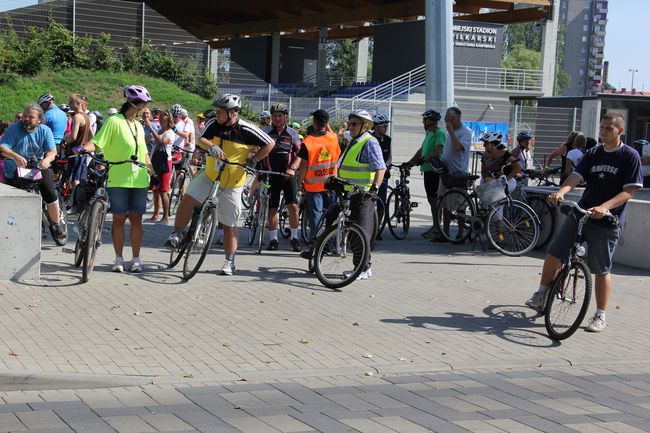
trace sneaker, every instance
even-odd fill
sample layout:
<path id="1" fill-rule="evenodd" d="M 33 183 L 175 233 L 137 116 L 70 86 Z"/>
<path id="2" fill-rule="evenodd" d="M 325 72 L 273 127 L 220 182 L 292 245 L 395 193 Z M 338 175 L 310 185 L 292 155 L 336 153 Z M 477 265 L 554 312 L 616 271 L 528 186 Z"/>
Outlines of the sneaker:
<path id="1" fill-rule="evenodd" d="M 142 272 L 142 266 L 139 258 L 134 258 L 130 265 L 129 272 L 134 273 L 138 273 Z"/>
<path id="2" fill-rule="evenodd" d="M 604 318 L 596 313 L 590 320 L 590 321 L 586 329 L 587 331 L 592 332 L 600 332 L 604 330 L 606 328 L 607 324 Z"/>
<path id="3" fill-rule="evenodd" d="M 433 226 L 421 234 L 421 236 L 425 238 L 429 238 L 432 237 L 432 233 L 433 234 L 435 230 L 436 232 L 436 228 L 437 227 Z"/>
<path id="4" fill-rule="evenodd" d="M 277 239 L 272 239 L 269 243 L 268 248 L 266 249 L 273 251 L 273 250 L 277 250 L 279 244 Z"/>
<path id="5" fill-rule="evenodd" d="M 221 275 L 234 275 L 236 271 L 236 269 L 234 261 L 232 261 L 225 259 L 223 267 L 222 265 Z"/>
<path id="6" fill-rule="evenodd" d="M 312 258 L 313 252 L 312 248 L 301 252 L 300 255 L 301 257 L 308 260 Z"/>
<path id="7" fill-rule="evenodd" d="M 371 267 L 366 270 L 361 272 L 357 278 L 357 280 L 365 280 L 369 279 L 372 275 Z"/>
<path id="8" fill-rule="evenodd" d="M 293 238 L 292 238 L 290 242 L 292 249 L 295 252 L 301 252 L 302 250 L 301 244 L 299 239 Z"/>
<path id="9" fill-rule="evenodd" d="M 180 233 L 172 232 L 164 244 L 164 246 L 168 248 L 169 249 L 176 249 L 179 245 L 181 241 L 181 237 Z"/>
<path id="10" fill-rule="evenodd" d="M 542 309 L 544 304 L 546 293 L 544 292 L 537 291 L 535 292 L 534 292 L 530 299 L 525 302 L 525 304 L 529 307 L 538 311 Z"/>
<path id="11" fill-rule="evenodd" d="M 53 225 L 54 231 L 54 235 L 56 239 L 62 239 L 66 236 L 64 224 L 60 223 Z"/>
<path id="12" fill-rule="evenodd" d="M 124 272 L 124 261 L 122 257 L 117 257 L 115 260 L 114 264 L 112 267 L 112 271 L 121 273 Z"/>

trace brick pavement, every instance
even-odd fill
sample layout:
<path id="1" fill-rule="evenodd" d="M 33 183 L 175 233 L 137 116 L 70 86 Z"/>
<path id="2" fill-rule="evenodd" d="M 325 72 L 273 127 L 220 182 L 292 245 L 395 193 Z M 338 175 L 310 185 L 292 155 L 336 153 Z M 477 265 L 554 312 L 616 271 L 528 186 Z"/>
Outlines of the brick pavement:
<path id="1" fill-rule="evenodd" d="M 96 270 L 88 284 L 79 285 L 80 270 L 71 267 L 72 255 L 45 243 L 41 281 L 0 282 L 0 304 L 5 312 L 0 318 L 0 389 L 60 389 L 84 386 L 102 389 L 83 398 L 106 409 L 101 423 L 77 431 L 112 431 L 122 422 L 128 431 L 177 425 L 168 418 L 142 418 L 142 410 L 159 402 L 140 388 L 129 388 L 119 398 L 103 389 L 108 386 L 132 386 L 151 382 L 162 387 L 166 406 L 190 405 L 168 387 L 172 384 L 238 383 L 239 378 L 251 382 L 304 381 L 341 389 L 340 409 L 334 405 L 332 414 L 318 413 L 305 430 L 320 429 L 314 422 L 333 427 L 329 430 L 392 431 L 403 416 L 398 414 L 380 422 L 370 408 L 400 401 L 391 395 L 369 390 L 361 397 L 345 381 L 383 380 L 361 376 L 368 372 L 419 378 L 414 384 L 427 387 L 425 377 L 412 375 L 486 370 L 557 369 L 572 377 L 602 365 L 624 368 L 647 362 L 649 337 L 644 318 L 650 304 L 646 296 L 649 276 L 638 270 L 616 267 L 615 287 L 608 319 L 610 326 L 602 335 L 580 331 L 560 345 L 546 338 L 543 320 L 521 305 L 537 284 L 541 254 L 516 259 L 470 248 L 431 244 L 419 236 L 426 224 L 416 217 L 410 238 L 400 242 L 384 237 L 373 254 L 373 278 L 334 292 L 321 287 L 315 277 L 305 272 L 305 262 L 288 251 L 265 252 L 260 258 L 244 246 L 237 259 L 239 274 L 233 277 L 215 276 L 223 261 L 216 245 L 200 273 L 187 284 L 178 270 L 166 270 L 167 253 L 160 248 L 169 228 L 147 225 L 143 255 L 147 271 L 140 275 L 107 273 L 113 257 L 110 242 L 100 248 Z M 479 417 L 447 420 L 454 424 L 434 431 L 451 431 L 455 429 L 520 431 L 518 417 L 530 418 L 529 427 L 554 432 L 542 415 L 515 414 L 524 409 L 473 391 L 474 399 L 463 399 L 443 387 L 435 394 L 435 408 L 472 413 L 489 399 L 500 403 L 484 409 L 504 413 L 503 423 L 492 424 Z M 295 430 L 302 418 L 290 410 L 276 412 L 263 408 L 291 407 L 292 402 L 278 393 L 255 395 L 260 415 L 231 423 L 232 412 L 219 423 L 246 431 Z M 636 417 L 649 407 L 642 394 L 648 378 L 640 375 L 637 386 L 613 381 L 606 388 L 641 399 L 624 402 L 608 397 L 608 407 L 620 408 L 633 402 Z M 542 391 L 572 393 L 544 375 L 529 389 L 528 383 L 507 382 L 526 399 Z M 28 412 L 43 398 L 33 393 L 34 400 L 9 392 L 4 413 Z M 0 426 L 22 426 L 35 430 L 51 413 L 23 420 L 17 415 L 0 418 Z M 593 415 L 566 414 L 577 431 L 592 431 Z M 225 408 L 249 397 L 231 390 L 228 398 L 208 403 Z M 417 415 L 418 419 L 445 420 L 431 411 Z M 94 414 L 72 408 L 84 424 Z M 306 392 L 307 405 L 319 406 L 318 397 Z M 349 418 L 343 414 L 347 405 L 360 412 Z M 614 417 L 603 428 L 616 429 L 619 421 Z M 123 413 L 114 409 L 120 406 L 137 408 Z M 465 387 L 479 389 L 470 377 Z M 545 406 L 540 413 L 559 409 Z M 501 389 L 502 381 L 488 387 Z M 631 427 L 642 421 L 630 419 Z M 340 419 L 358 420 L 341 424 Z"/>

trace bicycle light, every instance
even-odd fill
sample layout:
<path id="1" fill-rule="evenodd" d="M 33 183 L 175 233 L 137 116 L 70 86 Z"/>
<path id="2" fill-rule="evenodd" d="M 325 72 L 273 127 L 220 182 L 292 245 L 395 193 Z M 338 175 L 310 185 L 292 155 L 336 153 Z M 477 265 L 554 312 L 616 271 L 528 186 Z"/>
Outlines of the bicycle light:
<path id="1" fill-rule="evenodd" d="M 580 257 L 581 257 L 585 256 L 586 252 L 586 250 L 584 246 L 582 245 L 578 245 L 576 248 L 576 255 Z"/>
<path id="2" fill-rule="evenodd" d="M 96 190 L 96 196 L 101 197 L 106 197 L 106 190 L 104 188 L 100 187 Z"/>

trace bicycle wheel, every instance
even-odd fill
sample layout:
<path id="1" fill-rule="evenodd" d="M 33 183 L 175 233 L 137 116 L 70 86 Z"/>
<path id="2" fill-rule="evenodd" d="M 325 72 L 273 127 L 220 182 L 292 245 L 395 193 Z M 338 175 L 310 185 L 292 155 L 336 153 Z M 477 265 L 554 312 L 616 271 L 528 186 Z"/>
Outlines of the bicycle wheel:
<path id="1" fill-rule="evenodd" d="M 407 236 L 410 224 L 410 203 L 409 201 L 400 190 L 393 190 L 387 200 L 387 208 L 389 213 L 387 222 L 390 232 L 396 239 L 401 240 Z"/>
<path id="2" fill-rule="evenodd" d="M 547 297 L 545 316 L 545 326 L 550 337 L 554 340 L 562 340 L 567 338 L 575 332 L 583 321 L 590 303 L 592 284 L 590 271 L 581 259 L 572 260 L 570 267 L 565 265 L 552 285 Z"/>
<path id="3" fill-rule="evenodd" d="M 436 222 L 438 229 L 445 238 L 450 241 L 460 240 L 465 241 L 471 232 L 471 223 L 476 211 L 469 195 L 463 191 L 451 189 L 447 191 L 440 197 L 437 209 Z"/>
<path id="4" fill-rule="evenodd" d="M 46 211 L 47 215 L 48 227 L 52 238 L 55 244 L 59 246 L 63 246 L 67 243 L 68 237 L 67 215 L 65 207 L 66 207 L 62 192 L 57 188 L 57 197 L 59 205 L 59 221 L 62 227 L 64 233 L 62 237 L 57 237 L 54 225 L 49 216 L 50 215 Z"/>
<path id="5" fill-rule="evenodd" d="M 169 268 L 173 268 L 174 267 L 179 263 L 183 256 L 186 250 L 186 240 L 185 238 L 181 240 L 181 243 L 177 249 L 173 249 L 170 251 Z"/>
<path id="6" fill-rule="evenodd" d="M 494 206 L 488 215 L 486 222 L 486 232 L 488 240 L 496 250 L 505 255 L 510 256 L 519 256 L 527 253 L 533 249 L 537 242 L 539 235 L 539 228 L 534 211 L 528 206 L 522 202 L 515 200 L 511 200 L 503 199 Z"/>
<path id="7" fill-rule="evenodd" d="M 377 206 L 376 210 L 377 216 L 377 229 L 376 236 L 381 236 L 384 230 L 387 223 L 387 214 L 386 210 L 387 206 L 381 200 L 377 200 Z M 379 217 L 381 214 L 381 220 Z"/>
<path id="8" fill-rule="evenodd" d="M 77 223 L 78 238 L 75 244 L 74 255 L 74 267 L 80 267 L 84 257 L 85 253 L 86 245 L 86 228 L 88 224 L 87 218 L 89 213 L 89 206 L 84 206 L 84 208 L 79 216 Z"/>
<path id="9" fill-rule="evenodd" d="M 539 238 L 534 248 L 537 249 L 543 249 L 548 243 L 552 237 L 555 229 L 555 215 L 554 210 L 549 202 L 541 196 L 529 196 L 526 200 L 531 209 L 536 213 L 540 223 L 539 233 Z"/>
<path id="10" fill-rule="evenodd" d="M 280 205 L 278 209 L 278 226 L 280 235 L 285 239 L 289 238 L 291 233 L 290 229 L 289 218 L 289 212 L 283 196 Z"/>
<path id="11" fill-rule="evenodd" d="M 255 178 L 253 175 L 248 175 L 245 183 L 242 189 L 241 196 L 241 200 L 243 208 L 249 210 L 253 201 L 249 198 L 250 190 L 251 186 Z"/>
<path id="12" fill-rule="evenodd" d="M 249 246 L 252 246 L 255 240 L 258 227 L 258 218 L 254 209 L 252 208 L 248 210 L 248 214 L 245 220 L 244 224 L 248 229 L 248 236 L 247 238 Z"/>
<path id="13" fill-rule="evenodd" d="M 340 228 L 338 224 L 332 225 L 318 238 L 313 252 L 314 256 L 314 270 L 319 281 L 328 288 L 336 289 L 346 286 L 355 280 L 363 270 L 369 261 L 370 249 L 368 239 L 360 226 L 354 223 L 350 223 Z"/>
<path id="14" fill-rule="evenodd" d="M 301 201 L 299 208 L 300 232 L 303 243 L 308 244 L 310 243 L 311 239 L 310 231 L 309 226 L 309 221 L 307 205 L 307 200 L 305 199 Z"/>
<path id="15" fill-rule="evenodd" d="M 257 245 L 257 254 L 261 254 L 264 244 L 264 237 L 265 233 L 268 214 L 268 196 L 265 195 L 260 198 L 260 206 L 258 215 L 258 219 L 257 226 L 258 224 Z"/>
<path id="16" fill-rule="evenodd" d="M 173 216 L 176 212 L 179 205 L 182 199 L 182 193 L 183 189 L 186 179 L 185 173 L 181 171 L 176 176 L 175 184 L 171 184 L 169 195 L 170 195 L 169 202 L 169 216 Z"/>
<path id="17" fill-rule="evenodd" d="M 202 210 L 199 220 L 194 231 L 188 235 L 188 239 L 185 252 L 185 258 L 183 268 L 183 278 L 188 281 L 197 273 L 205 258 L 212 242 L 217 224 L 217 209 L 213 205 Z"/>
<path id="18" fill-rule="evenodd" d="M 86 230 L 85 231 L 85 241 L 86 247 L 82 262 L 82 282 L 84 283 L 88 281 L 93 270 L 97 250 L 101 244 L 103 225 L 106 214 L 105 209 L 105 203 L 100 200 L 96 200 L 92 205 L 88 214 Z"/>

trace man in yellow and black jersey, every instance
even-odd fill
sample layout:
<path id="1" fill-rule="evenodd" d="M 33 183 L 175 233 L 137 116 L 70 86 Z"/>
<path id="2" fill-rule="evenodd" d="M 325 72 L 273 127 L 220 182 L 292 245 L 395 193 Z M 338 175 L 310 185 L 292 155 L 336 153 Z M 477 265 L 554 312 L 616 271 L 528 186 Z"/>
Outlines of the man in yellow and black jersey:
<path id="1" fill-rule="evenodd" d="M 164 245 L 174 248 L 179 244 L 186 226 L 190 222 L 194 208 L 201 205 L 207 197 L 218 174 L 214 163 L 219 159 L 227 159 L 232 162 L 243 163 L 252 166 L 266 157 L 275 145 L 275 141 L 253 124 L 238 118 L 238 113 L 241 107 L 239 95 L 225 94 L 217 97 L 213 103 L 217 116 L 206 124 L 197 144 L 208 153 L 205 170 L 197 175 L 190 184 L 177 211 L 174 230 Z M 224 241 L 225 261 L 221 271 L 222 275 L 233 275 L 235 271 L 235 257 L 238 241 L 237 221 L 241 213 L 241 194 L 246 177 L 246 171 L 241 167 L 227 164 L 221 176 L 218 211 L 218 221 L 224 225 Z M 253 158 L 247 158 L 253 149 L 259 149 Z"/>

